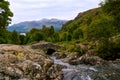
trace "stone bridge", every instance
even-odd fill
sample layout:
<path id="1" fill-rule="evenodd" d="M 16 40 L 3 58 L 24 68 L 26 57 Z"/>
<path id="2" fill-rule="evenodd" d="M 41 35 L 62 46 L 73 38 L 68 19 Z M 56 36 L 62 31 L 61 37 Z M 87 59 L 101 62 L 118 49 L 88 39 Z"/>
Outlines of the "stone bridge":
<path id="1" fill-rule="evenodd" d="M 31 48 L 33 49 L 37 49 L 45 51 L 48 51 L 45 53 L 49 54 L 53 54 L 52 53 L 57 51 L 62 48 L 64 48 L 62 46 L 51 43 L 47 42 L 44 42 L 40 43 L 32 44 Z"/>

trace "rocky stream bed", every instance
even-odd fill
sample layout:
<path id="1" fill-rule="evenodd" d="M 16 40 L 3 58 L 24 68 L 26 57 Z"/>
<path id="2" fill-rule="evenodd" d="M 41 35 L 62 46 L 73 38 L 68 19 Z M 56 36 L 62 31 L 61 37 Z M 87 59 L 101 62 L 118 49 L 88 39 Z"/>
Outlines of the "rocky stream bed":
<path id="1" fill-rule="evenodd" d="M 119 59 L 115 61 L 106 61 L 96 56 L 92 56 L 84 55 L 73 59 L 74 56 L 75 58 L 75 54 L 73 57 L 66 56 L 68 55 L 62 55 L 59 59 L 58 57 L 60 56 L 60 52 L 56 52 L 62 47 L 60 46 L 49 43 L 38 43 L 32 45 L 24 46 L 9 44 L 0 44 L 0 80 L 120 80 L 120 61 Z M 46 50 L 51 49 L 49 48 L 54 49 L 52 56 L 48 51 L 49 55 L 44 53 L 46 53 L 46 51 Z"/>

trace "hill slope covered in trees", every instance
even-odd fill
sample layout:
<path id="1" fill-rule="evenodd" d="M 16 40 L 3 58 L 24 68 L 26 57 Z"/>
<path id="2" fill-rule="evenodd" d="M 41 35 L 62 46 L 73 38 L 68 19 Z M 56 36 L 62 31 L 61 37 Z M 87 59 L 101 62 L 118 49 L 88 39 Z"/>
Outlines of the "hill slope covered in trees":
<path id="1" fill-rule="evenodd" d="M 93 49 L 96 53 L 95 55 L 99 56 L 105 59 L 113 59 L 120 58 L 120 32 L 119 25 L 116 24 L 116 22 L 119 22 L 119 19 L 117 19 L 118 15 L 111 15 L 111 13 L 106 13 L 108 12 L 104 11 L 104 6 L 102 6 L 102 7 L 89 10 L 78 14 L 78 16 L 73 20 L 69 21 L 65 24 L 64 24 L 62 28 L 61 33 L 67 34 L 69 35 L 65 37 L 71 38 L 69 40 L 75 43 L 77 42 L 78 43 L 82 43 L 86 45 L 86 44 L 92 47 L 89 47 L 89 49 Z"/>

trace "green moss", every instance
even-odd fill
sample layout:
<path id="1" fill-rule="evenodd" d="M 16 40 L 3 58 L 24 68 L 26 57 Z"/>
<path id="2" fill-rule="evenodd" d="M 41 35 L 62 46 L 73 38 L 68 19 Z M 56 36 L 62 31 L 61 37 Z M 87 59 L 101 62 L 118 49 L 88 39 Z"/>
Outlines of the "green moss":
<path id="1" fill-rule="evenodd" d="M 25 58 L 25 54 L 21 52 L 19 53 L 17 53 L 17 57 L 20 59 L 24 59 Z"/>

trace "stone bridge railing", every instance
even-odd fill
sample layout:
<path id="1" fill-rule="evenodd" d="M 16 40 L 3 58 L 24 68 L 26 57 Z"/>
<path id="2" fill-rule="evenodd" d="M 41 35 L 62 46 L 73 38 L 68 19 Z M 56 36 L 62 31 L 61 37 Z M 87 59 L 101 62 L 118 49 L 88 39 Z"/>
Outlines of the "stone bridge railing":
<path id="1" fill-rule="evenodd" d="M 62 46 L 54 44 L 48 42 L 44 42 L 42 43 L 38 43 L 34 44 L 30 47 L 32 47 L 32 49 L 39 49 L 43 50 L 54 49 L 56 51 L 62 48 Z"/>

